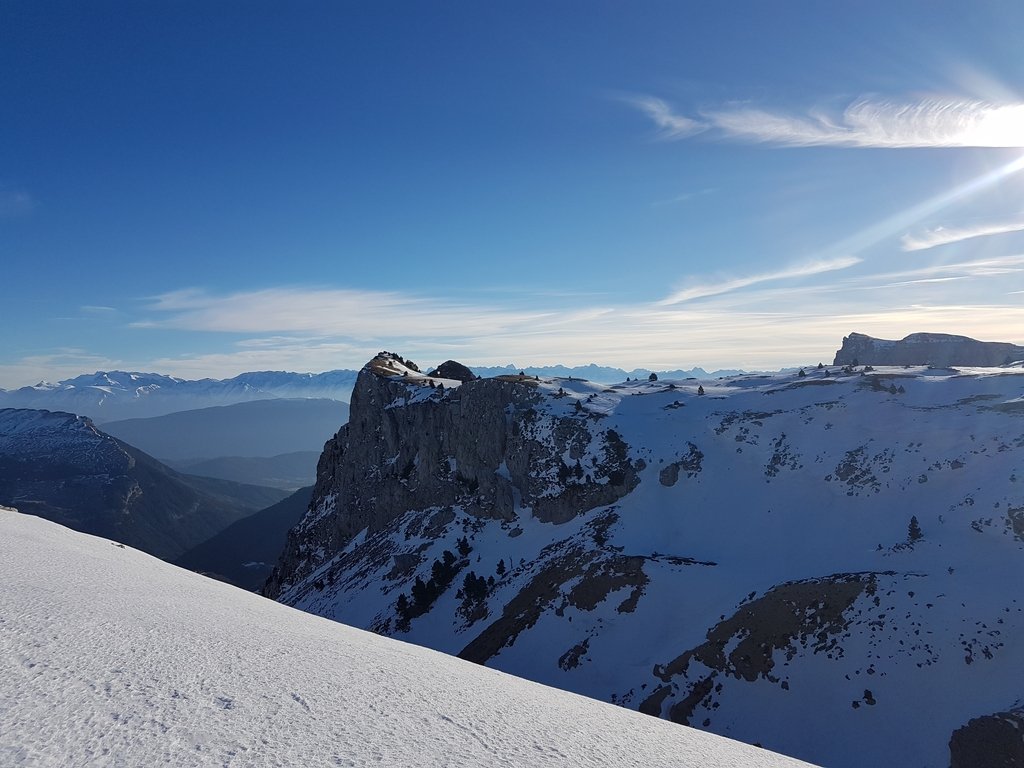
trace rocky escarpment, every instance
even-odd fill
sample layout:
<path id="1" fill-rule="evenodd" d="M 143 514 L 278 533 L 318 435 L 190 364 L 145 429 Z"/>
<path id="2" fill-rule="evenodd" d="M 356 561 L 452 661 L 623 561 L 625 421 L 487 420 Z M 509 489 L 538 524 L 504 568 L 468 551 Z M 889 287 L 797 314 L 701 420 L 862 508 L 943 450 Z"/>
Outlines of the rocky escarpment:
<path id="1" fill-rule="evenodd" d="M 381 353 L 361 370 L 353 390 L 349 422 L 324 446 L 309 512 L 289 536 L 287 547 L 264 592 L 275 598 L 337 554 L 360 532 L 376 533 L 407 512 L 456 505 L 475 517 L 512 520 L 518 508 L 526 508 L 539 520 L 560 524 L 589 509 L 615 502 L 637 485 L 640 466 L 631 462 L 628 446 L 614 430 L 602 428 L 599 415 L 582 407 L 560 407 L 565 391 L 542 397 L 537 380 L 523 375 L 461 381 L 422 374 L 396 355 Z M 449 362 L 446 370 L 461 373 L 463 366 Z"/>
<path id="2" fill-rule="evenodd" d="M 920 333 L 912 334 L 899 341 L 879 339 L 858 333 L 852 333 L 843 339 L 842 347 L 835 354 L 834 365 L 866 365 L 881 366 L 926 365 L 941 367 L 954 365 L 984 367 L 1002 366 L 1024 359 L 1024 347 L 1009 343 L 980 341 L 962 336 L 931 333 Z"/>

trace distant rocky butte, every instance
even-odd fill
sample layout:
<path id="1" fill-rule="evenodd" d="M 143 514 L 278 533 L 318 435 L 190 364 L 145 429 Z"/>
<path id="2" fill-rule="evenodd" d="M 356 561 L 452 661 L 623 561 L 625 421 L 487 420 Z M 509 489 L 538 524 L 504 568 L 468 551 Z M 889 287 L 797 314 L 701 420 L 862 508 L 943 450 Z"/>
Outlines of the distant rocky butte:
<path id="1" fill-rule="evenodd" d="M 1024 346 L 1001 342 L 984 342 L 962 336 L 932 333 L 914 333 L 898 341 L 879 339 L 858 333 L 852 333 L 843 339 L 842 347 L 835 354 L 834 365 L 928 365 L 940 367 L 955 365 L 981 367 L 997 367 L 1024 360 Z"/>
<path id="2" fill-rule="evenodd" d="M 970 373 L 937 368 L 820 369 L 719 379 L 634 381 L 607 386 L 570 378 L 510 374 L 464 382 L 422 374 L 393 354 L 381 353 L 359 371 L 348 422 L 324 448 L 309 509 L 292 531 L 264 594 L 313 613 L 450 653 L 497 669 L 836 768 L 912 768 L 981 758 L 1004 751 L 1012 718 L 1024 697 L 1024 597 L 1024 437 L 1021 432 L 1023 369 Z"/>

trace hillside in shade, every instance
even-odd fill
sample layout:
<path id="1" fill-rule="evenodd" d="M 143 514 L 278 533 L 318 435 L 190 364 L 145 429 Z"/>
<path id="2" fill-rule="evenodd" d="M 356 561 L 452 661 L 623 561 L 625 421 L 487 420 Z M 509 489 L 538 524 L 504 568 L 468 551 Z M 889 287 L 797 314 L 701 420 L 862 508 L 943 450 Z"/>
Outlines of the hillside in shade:
<path id="1" fill-rule="evenodd" d="M 185 475 L 172 470 L 145 453 L 103 432 L 88 419 L 66 413 L 27 409 L 0 409 L 0 502 L 84 532 L 107 536 L 164 558 L 174 558 L 235 522 L 282 499 L 287 493 L 277 489 Z"/>
<path id="2" fill-rule="evenodd" d="M 174 559 L 177 565 L 218 578 L 250 591 L 259 589 L 270 574 L 284 546 L 288 532 L 306 512 L 313 488 L 309 486 L 298 490 L 286 498 L 238 521 Z"/>

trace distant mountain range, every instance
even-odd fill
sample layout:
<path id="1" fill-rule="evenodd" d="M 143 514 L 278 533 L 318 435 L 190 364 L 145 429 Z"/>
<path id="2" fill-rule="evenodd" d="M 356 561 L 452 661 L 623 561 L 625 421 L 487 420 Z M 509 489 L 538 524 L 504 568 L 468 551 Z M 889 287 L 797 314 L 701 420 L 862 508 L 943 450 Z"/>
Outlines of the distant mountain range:
<path id="1" fill-rule="evenodd" d="M 238 520 L 281 500 L 287 493 L 273 488 L 245 485 L 217 479 L 187 476 L 171 469 L 145 453 L 99 430 L 88 419 L 67 413 L 27 409 L 0 409 L 0 503 L 81 531 L 111 538 L 164 558 L 176 557 Z"/>
<path id="2" fill-rule="evenodd" d="M 41 382 L 34 386 L 0 391 L 0 407 L 60 410 L 87 416 L 99 424 L 117 420 L 158 416 L 181 411 L 278 398 L 316 398 L 349 401 L 358 370 L 340 369 L 317 374 L 270 371 L 244 373 L 229 379 L 186 380 L 160 374 L 116 371 L 85 374 L 55 383 Z M 1024 347 L 1003 343 L 979 342 L 965 337 L 940 334 L 913 334 L 896 343 L 852 332 L 836 355 L 834 364 L 949 364 L 995 366 L 1022 359 Z M 593 364 L 578 366 L 555 365 L 518 367 L 510 364 L 502 366 L 469 366 L 473 373 L 482 378 L 519 374 L 549 378 L 578 378 L 600 383 L 617 383 L 628 379 L 646 379 L 653 373 L 663 379 L 714 378 L 740 375 L 746 371 L 736 369 L 705 370 L 699 367 L 669 370 L 627 369 Z M 286 447 L 276 453 L 289 452 Z"/>
<path id="3" fill-rule="evenodd" d="M 699 367 L 688 369 L 661 370 L 657 371 L 640 368 L 630 370 L 593 364 L 570 367 L 562 365 L 544 366 L 528 366 L 522 369 L 510 364 L 503 366 L 470 366 L 473 373 L 482 378 L 517 374 L 521 371 L 527 375 L 549 378 L 558 377 L 584 379 L 599 383 L 618 383 L 627 379 L 648 378 L 651 373 L 656 373 L 657 377 L 672 379 L 701 378 L 713 378 L 736 375 L 745 372 L 739 369 L 725 369 L 709 372 Z"/>
<path id="4" fill-rule="evenodd" d="M 107 422 L 102 425 L 104 431 L 162 460 L 187 461 L 224 457 L 268 457 L 298 452 L 315 451 L 318 455 L 324 444 L 348 419 L 349 405 L 338 400 L 277 398 L 177 412 L 160 416 Z M 309 470 L 315 471 L 315 458 Z"/>
<path id="5" fill-rule="evenodd" d="M 153 373 L 113 371 L 83 375 L 55 383 L 41 382 L 34 386 L 0 391 L 0 407 L 41 409 L 65 411 L 88 417 L 98 424 L 122 419 L 152 417 L 176 412 L 257 400 L 280 398 L 314 398 L 348 401 L 357 371 L 336 370 L 318 374 L 265 371 L 245 373 L 229 379 L 186 380 Z"/>
<path id="6" fill-rule="evenodd" d="M 267 371 L 244 373 L 229 379 L 187 380 L 154 373 L 114 371 L 85 374 L 55 383 L 41 382 L 37 385 L 10 390 L 0 389 L 0 407 L 31 408 L 65 411 L 88 417 L 98 424 L 124 419 L 154 417 L 181 411 L 228 405 L 242 402 L 280 398 L 309 398 L 348 401 L 358 372 L 354 370 L 341 369 L 317 374 Z M 627 370 L 593 364 L 584 366 L 532 366 L 521 370 L 510 364 L 505 366 L 483 366 L 471 368 L 477 376 L 486 377 L 524 372 L 532 376 L 585 378 L 596 382 L 611 383 L 639 377 L 646 378 L 652 372 L 645 369 Z M 669 378 L 712 377 L 741 373 L 736 370 L 722 370 L 709 373 L 699 367 L 687 370 L 657 371 L 658 376 Z"/>

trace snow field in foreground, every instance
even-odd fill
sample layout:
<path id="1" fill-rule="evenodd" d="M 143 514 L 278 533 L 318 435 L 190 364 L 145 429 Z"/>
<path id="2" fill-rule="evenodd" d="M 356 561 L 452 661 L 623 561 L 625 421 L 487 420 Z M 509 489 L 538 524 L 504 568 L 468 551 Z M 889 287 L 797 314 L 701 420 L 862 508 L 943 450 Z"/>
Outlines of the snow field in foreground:
<path id="1" fill-rule="evenodd" d="M 0 766 L 364 766 L 634 766 L 766 767 L 807 765 L 763 750 L 532 683 L 440 654 L 315 617 L 166 564 L 142 553 L 26 515 L 0 511 Z"/>

